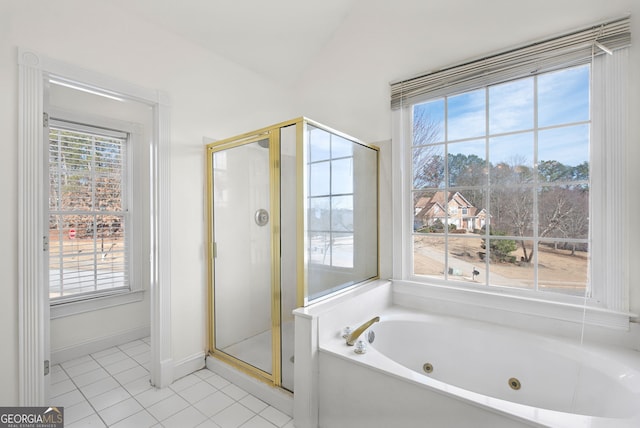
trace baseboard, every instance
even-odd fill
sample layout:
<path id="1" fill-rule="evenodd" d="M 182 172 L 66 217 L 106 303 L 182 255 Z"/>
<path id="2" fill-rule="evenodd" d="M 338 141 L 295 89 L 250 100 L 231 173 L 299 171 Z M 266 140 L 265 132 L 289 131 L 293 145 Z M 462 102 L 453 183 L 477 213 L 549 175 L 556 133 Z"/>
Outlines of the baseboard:
<path id="1" fill-rule="evenodd" d="M 177 380 L 181 378 L 199 370 L 205 367 L 205 352 L 201 351 L 197 353 L 187 357 L 175 362 L 173 370 L 173 381 Z"/>
<path id="2" fill-rule="evenodd" d="M 273 387 L 257 379 L 237 370 L 226 363 L 214 357 L 208 356 L 206 359 L 206 365 L 208 369 L 214 372 L 263 401 L 280 411 L 292 417 L 293 417 L 293 394 L 281 389 Z"/>
<path id="3" fill-rule="evenodd" d="M 51 350 L 50 360 L 52 365 L 58 364 L 70 360 L 104 350 L 116 346 L 147 337 L 151 334 L 149 325 L 114 334 L 106 337 L 94 338 L 82 342 L 75 345 L 55 350 Z"/>

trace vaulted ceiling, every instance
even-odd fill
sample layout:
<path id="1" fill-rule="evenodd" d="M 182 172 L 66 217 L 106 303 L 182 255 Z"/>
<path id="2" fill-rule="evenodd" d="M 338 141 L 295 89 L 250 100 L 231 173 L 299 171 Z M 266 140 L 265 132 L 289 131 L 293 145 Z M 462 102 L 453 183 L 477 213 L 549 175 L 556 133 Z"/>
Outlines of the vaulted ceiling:
<path id="1" fill-rule="evenodd" d="M 325 0 L 312 2 L 305 0 L 279 0 L 275 1 L 227 0 L 108 0 L 128 12 L 186 38 L 211 51 L 267 77 L 281 82 L 296 80 L 312 59 L 333 35 L 353 6 L 355 0 Z"/>

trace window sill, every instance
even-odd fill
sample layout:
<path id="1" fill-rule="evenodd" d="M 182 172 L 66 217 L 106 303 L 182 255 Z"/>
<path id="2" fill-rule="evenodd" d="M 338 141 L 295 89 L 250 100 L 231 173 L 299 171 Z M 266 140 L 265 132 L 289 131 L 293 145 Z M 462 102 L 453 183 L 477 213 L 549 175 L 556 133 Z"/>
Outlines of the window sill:
<path id="1" fill-rule="evenodd" d="M 619 312 L 593 306 L 571 303 L 538 299 L 527 296 L 506 294 L 491 290 L 482 290 L 401 280 L 393 280 L 394 303 L 412 308 L 442 312 L 455 316 L 478 319 L 485 321 L 518 326 L 525 328 L 543 329 L 546 327 L 552 330 L 563 328 L 572 331 L 584 324 L 624 331 L 628 331 L 630 319 L 638 316 L 628 312 Z M 560 328 L 558 321 L 564 322 Z M 532 320 L 541 321 L 533 324 Z"/>
<path id="2" fill-rule="evenodd" d="M 93 311 L 142 301 L 144 298 L 144 290 L 138 290 L 136 291 L 130 291 L 120 292 L 108 295 L 91 298 L 87 298 L 82 300 L 53 304 L 50 305 L 50 318 L 55 319 Z"/>

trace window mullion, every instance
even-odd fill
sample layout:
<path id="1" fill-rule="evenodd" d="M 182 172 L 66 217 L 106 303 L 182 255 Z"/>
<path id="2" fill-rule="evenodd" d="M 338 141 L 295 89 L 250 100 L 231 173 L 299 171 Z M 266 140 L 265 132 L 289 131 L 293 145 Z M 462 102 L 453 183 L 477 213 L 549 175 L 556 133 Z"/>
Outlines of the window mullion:
<path id="1" fill-rule="evenodd" d="M 485 225 L 484 237 L 485 241 L 485 258 L 484 262 L 485 274 L 485 285 L 490 286 L 490 265 L 489 261 L 491 256 L 490 244 L 491 214 L 491 206 L 490 202 L 491 198 L 490 168 L 490 152 L 489 148 L 490 138 L 489 139 L 490 132 L 489 123 L 490 125 L 489 96 L 488 86 L 485 90 L 485 134 L 484 138 L 485 142 L 486 175 L 485 180 L 485 203 L 487 218 Z"/>
<path id="2" fill-rule="evenodd" d="M 445 280 L 448 280 L 449 272 L 449 208 L 448 204 L 449 188 L 449 164 L 448 160 L 449 144 L 449 116 L 448 112 L 449 106 L 449 97 L 445 97 L 444 108 L 444 123 L 445 127 L 444 132 L 444 181 L 444 190 L 443 207 L 445 211 L 444 234 L 444 270 L 443 274 Z"/>
<path id="3" fill-rule="evenodd" d="M 534 288 L 535 291 L 539 291 L 539 253 L 540 249 L 539 234 L 539 207 L 538 164 L 538 139 L 539 135 L 538 110 L 538 77 L 536 74 L 533 78 L 533 99 L 534 129 L 533 136 L 534 140 L 533 165 L 533 179 L 534 183 L 533 192 L 533 246 L 532 250 L 535 251 L 533 260 Z"/>
<path id="4" fill-rule="evenodd" d="M 90 172 L 92 185 L 91 194 L 91 200 L 93 220 L 93 269 L 94 281 L 93 285 L 94 291 L 98 290 L 97 282 L 98 282 L 97 250 L 98 228 L 98 220 L 96 198 L 97 178 L 95 158 L 96 154 L 96 136 L 92 134 L 91 139 Z"/>

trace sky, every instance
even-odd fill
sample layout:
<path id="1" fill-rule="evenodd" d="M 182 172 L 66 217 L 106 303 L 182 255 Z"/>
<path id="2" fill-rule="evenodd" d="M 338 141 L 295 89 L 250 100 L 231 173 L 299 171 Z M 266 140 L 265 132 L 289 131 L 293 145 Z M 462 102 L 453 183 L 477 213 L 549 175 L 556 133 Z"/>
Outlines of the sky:
<path id="1" fill-rule="evenodd" d="M 438 140 L 445 141 L 445 122 L 447 126 L 447 141 L 476 139 L 449 145 L 449 153 L 474 154 L 486 159 L 485 142 L 488 116 L 489 140 L 489 159 L 491 163 L 508 162 L 516 155 L 525 159 L 528 165 L 532 167 L 535 158 L 533 129 L 536 119 L 536 102 L 538 127 L 542 128 L 538 134 L 537 161 L 556 160 L 568 166 L 575 166 L 589 160 L 589 125 L 583 124 L 568 126 L 563 125 L 589 120 L 590 85 L 589 66 L 585 65 L 539 75 L 537 79 L 530 77 L 496 85 L 448 97 L 446 103 L 443 98 L 416 105 L 416 114 L 424 111 L 439 125 Z"/>

